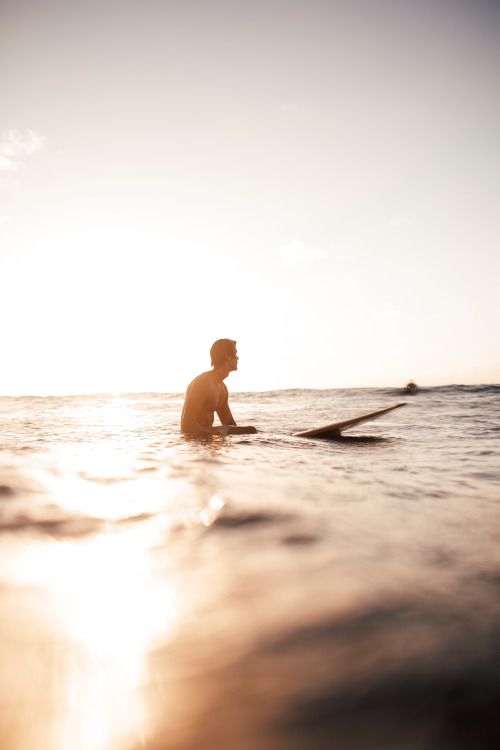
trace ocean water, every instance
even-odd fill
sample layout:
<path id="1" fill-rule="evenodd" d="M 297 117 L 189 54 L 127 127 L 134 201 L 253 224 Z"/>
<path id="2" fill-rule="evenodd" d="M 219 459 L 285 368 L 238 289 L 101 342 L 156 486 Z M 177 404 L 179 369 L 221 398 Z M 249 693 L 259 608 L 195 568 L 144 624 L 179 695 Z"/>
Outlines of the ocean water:
<path id="1" fill-rule="evenodd" d="M 256 425 L 259 434 L 195 440 L 179 436 L 180 395 L 145 394 L 0 399 L 0 750 L 356 750 L 489 750 L 500 746 L 500 386 L 451 386 L 423 389 L 408 397 L 393 389 L 297 390 L 232 395 L 231 404 L 237 423 Z M 351 430 L 341 442 L 296 438 L 294 432 L 404 401 L 407 406 Z"/>

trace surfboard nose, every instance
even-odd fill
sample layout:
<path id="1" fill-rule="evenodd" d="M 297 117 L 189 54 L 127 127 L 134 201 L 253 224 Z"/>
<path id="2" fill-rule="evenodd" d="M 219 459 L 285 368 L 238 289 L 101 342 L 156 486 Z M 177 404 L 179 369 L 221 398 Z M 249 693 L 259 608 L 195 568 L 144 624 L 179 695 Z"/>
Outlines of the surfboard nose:
<path id="1" fill-rule="evenodd" d="M 408 402 L 401 402 L 397 404 L 387 407 L 362 415 L 308 430 L 293 434 L 299 437 L 327 437 L 330 433 L 340 435 L 341 431 L 361 423 L 379 418 L 381 416 L 405 405 Z"/>

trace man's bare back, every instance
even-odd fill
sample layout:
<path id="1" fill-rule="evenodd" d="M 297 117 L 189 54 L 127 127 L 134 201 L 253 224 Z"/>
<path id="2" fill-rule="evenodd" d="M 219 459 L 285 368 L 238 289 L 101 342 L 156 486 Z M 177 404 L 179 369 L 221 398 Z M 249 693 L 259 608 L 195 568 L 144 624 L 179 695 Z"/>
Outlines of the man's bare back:
<path id="1" fill-rule="evenodd" d="M 236 370 L 238 365 L 238 358 L 236 348 L 236 342 L 226 339 L 222 339 L 215 342 L 211 350 L 213 369 L 198 376 L 190 383 L 187 390 L 181 418 L 181 429 L 184 433 L 200 435 L 223 434 L 243 434 L 256 433 L 256 428 L 249 426 L 237 426 L 228 404 L 228 389 L 223 381 L 231 371 Z M 213 427 L 215 412 L 219 416 L 221 427 Z"/>

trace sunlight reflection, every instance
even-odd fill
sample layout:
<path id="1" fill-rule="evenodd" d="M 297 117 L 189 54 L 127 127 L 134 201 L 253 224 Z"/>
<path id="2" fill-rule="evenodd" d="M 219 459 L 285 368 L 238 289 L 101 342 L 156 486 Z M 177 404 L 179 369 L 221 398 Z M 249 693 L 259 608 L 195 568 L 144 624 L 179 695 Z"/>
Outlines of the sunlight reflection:
<path id="1" fill-rule="evenodd" d="M 36 488 L 27 525 L 19 535 L 5 535 L 0 552 L 0 583 L 13 594 L 0 623 L 0 656 L 4 678 L 0 693 L 0 714 L 11 717 L 9 748 L 21 750 L 32 746 L 30 737 L 43 737 L 49 750 L 125 750 L 142 746 L 158 717 L 151 710 L 151 697 L 156 678 L 150 672 L 150 653 L 169 641 L 211 593 L 211 587 L 199 587 L 199 578 L 188 576 L 177 558 L 176 533 L 179 529 L 195 536 L 216 520 L 226 503 L 207 479 L 204 463 L 193 480 L 173 454 L 151 461 L 147 452 L 111 442 L 55 446 L 50 455 L 39 453 L 30 468 Z M 20 658 L 31 665 L 29 669 L 19 669 Z M 55 520 L 53 525 L 37 522 L 48 517 Z"/>
<path id="2" fill-rule="evenodd" d="M 79 445 L 77 451 L 73 448 L 60 446 L 53 452 L 59 469 L 63 473 L 72 472 L 81 476 L 98 481 L 110 481 L 130 478 L 134 475 L 135 465 L 135 455 L 132 451 L 117 447 L 114 443 L 100 442 L 83 446 Z"/>
<path id="3" fill-rule="evenodd" d="M 178 602 L 172 586 L 162 578 L 155 578 L 150 553 L 151 531 L 136 531 L 109 535 L 101 535 L 85 542 L 35 543 L 25 547 L 12 572 L 11 581 L 37 587 L 48 594 L 47 601 L 53 609 L 51 617 L 60 654 L 57 672 L 51 675 L 54 701 L 51 722 L 53 729 L 51 747 L 58 750 L 109 750 L 140 742 L 146 729 L 146 714 L 140 690 L 148 684 L 147 655 L 153 646 L 169 638 L 178 619 Z"/>
<path id="4" fill-rule="evenodd" d="M 134 452 L 116 448 L 113 444 L 79 446 L 78 451 L 61 447 L 54 451 L 55 462 L 51 472 L 44 472 L 39 477 L 39 481 L 45 485 L 53 501 L 62 509 L 105 520 L 127 519 L 133 516 L 156 513 L 165 505 L 166 499 L 174 497 L 178 490 L 178 482 L 171 481 L 167 484 L 158 482 L 158 473 L 167 478 L 169 474 L 168 466 L 151 467 L 151 471 L 141 473 L 136 470 L 141 466 Z"/>
<path id="5" fill-rule="evenodd" d="M 213 495 L 210 499 L 207 506 L 200 511 L 199 516 L 201 521 L 204 526 L 210 526 L 216 519 L 223 507 L 224 507 L 225 503 L 218 495 Z"/>
<path id="6" fill-rule="evenodd" d="M 135 428 L 139 423 L 137 416 L 137 412 L 131 408 L 131 402 L 125 397 L 116 396 L 110 399 L 107 399 L 105 403 L 98 406 L 89 406 L 86 411 L 87 413 L 87 418 L 93 418 L 104 427 L 108 427 L 115 426 L 120 428 L 120 433 L 127 429 Z"/>
<path id="7" fill-rule="evenodd" d="M 53 498 L 58 507 L 74 513 L 79 513 L 88 517 L 105 520 L 119 520 L 157 512 L 164 506 L 167 493 L 159 487 L 157 482 L 145 480 L 130 482 L 117 482 L 112 486 L 93 484 L 92 486 L 89 481 L 78 477 L 66 477 L 63 483 L 55 482 L 49 487 Z"/>

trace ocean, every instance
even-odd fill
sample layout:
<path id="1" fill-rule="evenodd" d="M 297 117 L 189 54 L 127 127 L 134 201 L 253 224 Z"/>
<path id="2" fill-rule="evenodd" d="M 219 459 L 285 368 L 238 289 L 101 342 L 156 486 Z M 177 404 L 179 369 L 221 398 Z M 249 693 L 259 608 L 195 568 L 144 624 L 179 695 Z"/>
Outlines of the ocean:
<path id="1" fill-rule="evenodd" d="M 178 434 L 182 395 L 149 393 L 60 397 L 0 397 L 0 750 L 386 750 L 492 750 L 500 745 L 500 385 L 421 388 L 415 395 L 405 396 L 397 389 L 296 390 L 230 395 L 230 404 L 237 423 L 256 425 L 257 435 L 189 439 Z M 401 402 L 407 406 L 352 429 L 341 442 L 299 438 L 292 433 Z"/>

